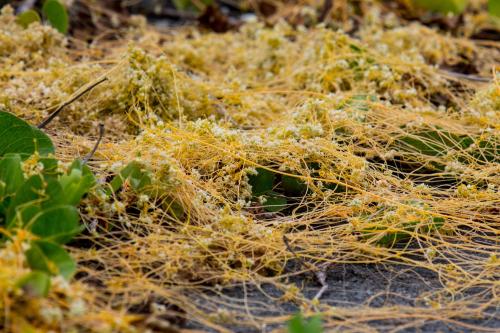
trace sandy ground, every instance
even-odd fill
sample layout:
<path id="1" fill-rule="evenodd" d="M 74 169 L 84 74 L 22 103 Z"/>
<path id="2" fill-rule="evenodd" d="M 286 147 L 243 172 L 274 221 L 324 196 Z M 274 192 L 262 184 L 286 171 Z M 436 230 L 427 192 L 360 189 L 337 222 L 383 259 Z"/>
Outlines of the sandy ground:
<path id="1" fill-rule="evenodd" d="M 437 274 L 429 270 L 410 268 L 398 265 L 386 266 L 373 264 L 359 265 L 348 264 L 331 267 L 327 272 L 327 282 L 329 287 L 321 298 L 321 303 L 334 307 L 355 309 L 362 307 L 369 307 L 376 311 L 377 308 L 405 307 L 425 307 L 420 296 L 426 293 L 437 290 L 441 285 Z M 451 332 L 477 332 L 477 330 L 465 326 L 476 325 L 500 331 L 500 305 L 495 308 L 489 308 L 484 314 L 484 318 L 473 320 L 460 320 L 458 317 L 456 323 L 437 319 L 433 320 L 409 318 L 394 318 L 386 320 L 370 320 L 370 318 L 350 318 L 358 322 L 357 327 L 354 331 L 350 328 L 340 325 L 334 329 L 325 331 L 345 332 Z M 223 290 L 224 296 L 211 294 L 207 294 L 213 302 L 226 302 L 225 307 L 229 312 L 233 307 L 237 308 L 247 306 L 250 310 L 249 317 L 259 317 L 287 315 L 297 312 L 300 308 L 295 304 L 288 302 L 278 302 L 271 299 L 280 297 L 282 293 L 271 285 L 263 284 L 260 291 L 256 287 L 246 286 L 237 286 L 233 288 Z M 312 273 L 292 277 L 290 281 L 300 287 L 305 297 L 311 300 L 322 287 Z M 224 326 L 233 332 L 269 332 L 279 327 L 271 325 L 264 327 L 251 327 L 232 323 Z M 187 321 L 185 328 L 207 331 L 214 331 L 206 327 Z M 203 306 L 204 300 L 198 299 L 197 303 Z M 462 295 L 463 299 L 470 296 L 470 291 L 468 295 Z"/>

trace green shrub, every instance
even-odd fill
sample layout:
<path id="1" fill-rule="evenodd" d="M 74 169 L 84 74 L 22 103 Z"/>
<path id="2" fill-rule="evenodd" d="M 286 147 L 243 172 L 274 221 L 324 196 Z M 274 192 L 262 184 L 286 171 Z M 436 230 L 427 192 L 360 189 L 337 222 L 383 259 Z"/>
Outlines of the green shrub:
<path id="1" fill-rule="evenodd" d="M 466 8 L 469 1 L 467 0 L 413 0 L 413 3 L 418 7 L 428 10 L 445 14 L 451 13 L 454 14 L 459 14 L 463 12 Z M 491 16 L 500 17 L 500 1 L 496 0 L 488 0 L 488 10 Z"/>
<path id="2" fill-rule="evenodd" d="M 82 231 L 77 205 L 96 183 L 95 177 L 87 166 L 79 160 L 75 160 L 66 170 L 61 170 L 59 161 L 52 157 L 55 150 L 52 142 L 46 134 L 22 120 L 7 112 L 0 111 L 0 225 L 9 231 L 9 235 L 14 235 L 20 230 L 30 231 L 33 237 L 25 254 L 27 262 L 32 272 L 19 281 L 18 285 L 29 289 L 36 295 L 46 295 L 51 276 L 60 275 L 69 280 L 75 272 L 76 266 L 75 262 L 62 246 Z M 4 237 L 1 242 L 7 241 L 9 237 Z"/>
<path id="3" fill-rule="evenodd" d="M 306 320 L 301 313 L 297 313 L 288 323 L 288 333 L 323 333 L 322 321 L 319 315 L 314 316 Z"/>
<path id="4" fill-rule="evenodd" d="M 57 0 L 46 0 L 43 5 L 42 9 L 43 19 L 47 22 L 53 27 L 63 34 L 67 33 L 69 25 L 69 20 L 67 11 L 63 4 Z M 33 22 L 40 22 L 42 21 L 39 14 L 36 11 L 31 9 L 24 12 L 18 15 L 17 19 L 17 23 L 26 28 Z"/>

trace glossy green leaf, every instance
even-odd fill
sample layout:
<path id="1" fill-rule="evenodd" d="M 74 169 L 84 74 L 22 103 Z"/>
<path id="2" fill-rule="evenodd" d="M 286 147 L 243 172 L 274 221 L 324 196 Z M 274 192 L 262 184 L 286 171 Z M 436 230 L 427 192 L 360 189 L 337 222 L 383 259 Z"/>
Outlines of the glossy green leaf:
<path id="1" fill-rule="evenodd" d="M 16 154 L 8 154 L 0 159 L 0 201 L 5 197 L 10 195 L 16 192 L 20 187 L 24 181 L 23 171 L 21 165 L 21 159 L 20 155 Z"/>
<path id="2" fill-rule="evenodd" d="M 453 13 L 454 14 L 459 14 L 463 12 L 467 6 L 468 0 L 412 0 L 417 6 L 430 11 L 439 12 L 443 14 Z"/>
<path id="3" fill-rule="evenodd" d="M 8 227 L 17 226 L 22 226 L 32 219 L 35 215 L 41 211 L 41 203 L 43 200 L 45 194 L 44 185 L 44 181 L 40 175 L 33 175 L 22 184 L 16 192 L 8 208 L 7 215 L 7 223 Z"/>
<path id="4" fill-rule="evenodd" d="M 490 14 L 490 15 L 500 18 L 500 1 L 498 0 L 489 0 L 488 3 L 488 10 Z"/>
<path id="5" fill-rule="evenodd" d="M 333 183 L 327 183 L 324 187 L 336 193 L 346 193 L 348 190 L 345 186 L 340 184 L 335 183 L 331 182 Z"/>
<path id="6" fill-rule="evenodd" d="M 361 49 L 358 45 L 354 44 L 349 44 L 349 46 L 354 52 L 359 53 L 363 52 L 362 47 Z"/>
<path id="7" fill-rule="evenodd" d="M 414 221 L 405 223 L 402 230 L 394 231 L 388 231 L 391 229 L 387 226 L 378 226 L 364 229 L 362 232 L 365 239 L 375 239 L 376 244 L 388 247 L 392 247 L 398 243 L 411 241 L 413 233 L 419 233 L 423 234 L 438 231 L 444 224 L 444 218 L 438 217 L 432 217 L 432 223 L 419 227 L 419 222 Z"/>
<path id="8" fill-rule="evenodd" d="M 57 159 L 53 158 L 46 157 L 42 157 L 39 161 L 43 166 L 43 170 L 42 173 L 46 178 L 49 177 L 55 177 L 61 174 L 58 170 L 58 165 L 59 163 Z"/>
<path id="9" fill-rule="evenodd" d="M 40 271 L 35 270 L 27 274 L 21 278 L 17 281 L 16 286 L 23 289 L 28 296 L 37 297 L 46 297 L 48 294 L 50 286 L 50 277 L 47 273 Z"/>
<path id="10" fill-rule="evenodd" d="M 478 148 L 471 152 L 471 155 L 475 158 L 480 162 L 485 162 L 500 163 L 500 142 L 493 140 L 488 141 L 479 141 Z"/>
<path id="11" fill-rule="evenodd" d="M 54 145 L 48 136 L 38 129 L 32 126 L 23 120 L 7 112 L 0 111 L 0 157 L 1 157 L 9 153 L 17 153 L 26 158 L 31 155 L 36 151 L 41 155 L 46 155 L 50 153 L 54 153 Z"/>
<path id="12" fill-rule="evenodd" d="M 442 228 L 443 224 L 444 226 L 445 219 L 441 217 L 433 217 L 433 222 L 430 227 L 427 227 L 426 230 L 431 231 L 436 231 Z"/>
<path id="13" fill-rule="evenodd" d="M 65 202 L 65 195 L 59 182 L 59 181 L 52 177 L 45 179 L 40 175 L 33 175 L 20 186 L 9 205 L 8 215 L 7 216 L 8 226 L 23 226 L 33 219 L 32 218 L 43 210 L 61 204 Z"/>
<path id="14" fill-rule="evenodd" d="M 319 333 L 323 332 L 322 321 L 320 316 L 318 315 L 316 316 L 314 316 L 307 321 L 306 328 L 306 332 L 309 333 Z"/>
<path id="15" fill-rule="evenodd" d="M 167 198 L 162 204 L 162 206 L 173 218 L 178 219 L 182 219 L 185 215 L 184 207 L 177 201 L 176 200 L 171 198 Z"/>
<path id="16" fill-rule="evenodd" d="M 47 241 L 63 244 L 69 241 L 83 229 L 79 222 L 79 215 L 77 210 L 75 207 L 68 205 L 59 205 L 44 210 L 35 216 L 30 223 L 29 228 L 32 233 Z"/>
<path id="17" fill-rule="evenodd" d="M 249 183 L 252 187 L 252 192 L 253 196 L 259 196 L 265 194 L 273 189 L 274 183 L 276 177 L 274 173 L 266 169 L 261 168 L 257 168 L 257 175 L 249 175 Z"/>
<path id="18" fill-rule="evenodd" d="M 34 10 L 28 10 L 18 15 L 16 19 L 16 23 L 17 23 L 23 27 L 26 28 L 32 23 L 37 22 L 41 22 L 41 19 L 38 13 Z"/>
<path id="19" fill-rule="evenodd" d="M 48 241 L 41 240 L 31 241 L 31 247 L 25 253 L 28 264 L 32 269 L 41 271 L 53 275 L 60 275 L 69 281 L 76 269 L 76 264 L 74 261 L 65 249 L 59 245 Z"/>
<path id="20" fill-rule="evenodd" d="M 128 164 L 125 168 L 120 171 L 120 173 L 113 178 L 110 184 L 113 191 L 114 192 L 121 188 L 125 181 L 128 181 L 131 186 L 134 190 L 140 190 L 147 186 L 151 184 L 151 178 L 150 173 L 140 162 L 133 161 Z"/>
<path id="21" fill-rule="evenodd" d="M 287 199 L 284 197 L 274 192 L 269 192 L 264 195 L 266 201 L 263 206 L 264 210 L 268 212 L 278 212 L 286 208 L 287 203 Z"/>
<path id="22" fill-rule="evenodd" d="M 195 6 L 192 0 L 174 0 L 172 1 L 176 9 L 185 11 L 186 10 L 198 10 L 197 6 Z M 201 4 L 202 3 L 205 5 L 209 5 L 213 3 L 213 0 L 201 0 Z"/>
<path id="23" fill-rule="evenodd" d="M 309 319 L 304 318 L 301 313 L 297 313 L 288 323 L 288 333 L 323 333 L 322 321 L 319 315 L 314 316 Z"/>
<path id="24" fill-rule="evenodd" d="M 189 0 L 174 0 L 172 1 L 177 10 L 186 10 L 191 5 L 191 1 Z"/>
<path id="25" fill-rule="evenodd" d="M 72 205 L 78 205 L 83 196 L 94 186 L 96 182 L 94 175 L 90 171 L 87 166 L 83 164 L 80 160 L 76 160 L 71 166 L 67 175 L 60 176 L 59 181 L 62 187 L 64 194 L 64 203 Z"/>
<path id="26" fill-rule="evenodd" d="M 46 20 L 56 29 L 63 34 L 67 33 L 69 22 L 68 15 L 66 9 L 63 4 L 57 0 L 46 0 L 43 6 L 42 11 Z"/>
<path id="27" fill-rule="evenodd" d="M 363 238 L 368 239 L 373 239 L 375 244 L 382 245 L 382 246 L 391 247 L 403 241 L 409 241 L 412 237 L 412 232 L 415 232 L 415 228 L 418 222 L 410 222 L 406 223 L 396 231 L 389 226 L 383 225 L 379 225 L 372 227 L 366 228 L 362 230 Z"/>
<path id="28" fill-rule="evenodd" d="M 441 156 L 446 155 L 449 150 L 452 149 L 458 150 L 465 149 L 471 145 L 474 141 L 473 139 L 467 136 L 461 136 L 444 131 L 431 130 L 427 130 L 411 134 L 397 139 L 396 143 L 398 147 L 409 152 L 418 153 L 431 156 Z"/>
<path id="29" fill-rule="evenodd" d="M 58 205 L 65 204 L 68 200 L 64 191 L 60 183 L 56 178 L 51 177 L 45 178 L 44 176 L 45 188 L 45 192 L 41 203 L 41 207 L 45 209 L 53 207 Z"/>
<path id="30" fill-rule="evenodd" d="M 281 182 L 281 186 L 283 189 L 284 193 L 288 196 L 300 196 L 304 194 L 307 190 L 307 185 L 304 181 L 299 178 L 290 176 L 282 176 Z"/>
<path id="31" fill-rule="evenodd" d="M 390 232 L 384 231 L 382 236 L 378 238 L 377 239 L 376 243 L 387 247 L 391 247 L 404 240 L 408 240 L 411 239 L 411 234 L 403 231 L 401 232 Z"/>

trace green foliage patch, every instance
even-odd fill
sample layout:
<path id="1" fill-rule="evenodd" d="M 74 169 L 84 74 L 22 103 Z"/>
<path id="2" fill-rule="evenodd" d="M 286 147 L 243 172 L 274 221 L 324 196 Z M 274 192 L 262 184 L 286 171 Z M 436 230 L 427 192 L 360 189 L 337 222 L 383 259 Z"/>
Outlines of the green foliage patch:
<path id="1" fill-rule="evenodd" d="M 374 240 L 375 244 L 390 248 L 398 244 L 403 243 L 407 244 L 413 237 L 413 234 L 417 233 L 422 234 L 427 234 L 433 231 L 437 231 L 444 225 L 444 219 L 440 217 L 432 217 L 432 223 L 428 225 L 423 225 L 418 221 L 410 221 L 403 224 L 402 228 L 397 230 L 390 226 L 378 225 L 374 227 L 369 227 L 362 230 L 363 238 Z"/>
<path id="2" fill-rule="evenodd" d="M 42 296 L 47 294 L 51 276 L 60 275 L 69 280 L 74 273 L 76 268 L 76 263 L 62 246 L 82 231 L 77 205 L 96 183 L 95 178 L 90 169 L 79 160 L 75 160 L 66 170 L 58 168 L 59 161 L 52 157 L 55 150 L 52 142 L 48 136 L 38 129 L 9 113 L 0 110 L 0 202 L 0 224 L 14 235 L 22 229 L 30 232 L 34 237 L 30 242 L 25 254 L 27 262 L 32 272 L 19 281 L 19 286 L 28 288 L 33 294 Z M 3 237 L 2 242 L 8 241 L 8 237 Z"/>
<path id="3" fill-rule="evenodd" d="M 288 333 L 323 333 L 323 327 L 322 323 L 321 316 L 317 315 L 312 317 L 308 319 L 304 318 L 301 313 L 297 313 L 288 323 Z"/>
<path id="4" fill-rule="evenodd" d="M 32 271 L 17 281 L 17 286 L 21 288 L 29 295 L 37 297 L 44 297 L 48 294 L 50 287 L 50 276 L 44 272 L 38 271 Z"/>
<path id="5" fill-rule="evenodd" d="M 447 14 L 449 13 L 458 14 L 464 11 L 467 5 L 468 0 L 443 0 L 439 1 L 433 0 L 413 0 L 415 4 L 420 7 L 425 9 L 442 13 Z"/>
<path id="6" fill-rule="evenodd" d="M 206 6 L 213 4 L 213 0 L 202 0 L 198 2 L 197 1 L 187 0 L 173 0 L 173 3 L 177 10 L 193 10 L 197 11 L 197 10 L 201 9 L 195 4 L 200 3 Z"/>
<path id="7" fill-rule="evenodd" d="M 67 12 L 65 7 L 57 0 L 46 0 L 42 8 L 42 11 L 45 18 L 53 27 L 63 34 L 66 34 L 68 29 L 69 24 L 69 20 Z"/>
<path id="8" fill-rule="evenodd" d="M 296 177 L 282 175 L 278 175 L 273 172 L 263 168 L 257 168 L 257 173 L 249 176 L 249 183 L 252 187 L 252 194 L 255 199 L 259 197 L 264 198 L 262 208 L 269 212 L 278 212 L 284 210 L 290 202 L 291 198 L 305 194 L 307 190 L 307 186 L 303 181 Z"/>
<path id="9" fill-rule="evenodd" d="M 133 189 L 138 191 L 151 184 L 151 176 L 148 170 L 140 163 L 136 161 L 132 161 L 124 168 L 111 180 L 110 184 L 113 192 L 115 192 L 121 188 L 126 181 L 128 182 Z"/>
<path id="10" fill-rule="evenodd" d="M 449 13 L 457 15 L 463 13 L 467 7 L 469 2 L 468 0 L 442 0 L 438 1 L 434 0 L 413 0 L 413 2 L 416 6 L 427 10 L 444 14 L 449 14 Z M 495 17 L 500 18 L 500 1 L 496 0 L 488 0 L 488 11 L 491 16 Z"/>
<path id="11" fill-rule="evenodd" d="M 490 15 L 500 18 L 500 1 L 496 0 L 489 0 L 488 5 L 488 10 L 490 14 Z"/>
<path id="12" fill-rule="evenodd" d="M 40 16 L 36 11 L 31 9 L 24 12 L 18 15 L 16 21 L 19 24 L 23 27 L 26 28 L 32 23 L 37 22 L 41 22 L 41 20 Z"/>
<path id="13" fill-rule="evenodd" d="M 61 33 L 66 34 L 68 30 L 69 26 L 69 19 L 67 11 L 64 5 L 60 1 L 56 0 L 46 0 L 43 5 L 42 9 L 42 13 L 44 20 Z M 25 28 L 26 28 L 31 24 L 35 22 L 43 22 L 38 12 L 32 9 L 30 9 L 18 15 L 16 22 Z"/>
<path id="14" fill-rule="evenodd" d="M 18 281 L 18 286 L 23 288 L 33 295 L 45 296 L 49 289 L 51 276 L 60 275 L 69 281 L 76 269 L 76 263 L 62 245 L 68 243 L 83 230 L 77 208 L 84 196 L 97 185 L 95 176 L 86 164 L 77 158 L 66 168 L 61 168 L 58 160 L 53 157 L 54 145 L 46 134 L 8 112 L 0 111 L 0 224 L 14 236 L 21 229 L 30 232 L 34 237 L 29 243 L 29 247 L 25 252 L 26 262 L 33 271 Z M 117 191 L 126 183 L 134 190 L 139 191 L 151 184 L 151 173 L 139 162 L 133 161 L 123 168 L 112 180 L 109 185 L 113 193 Z M 0 241 L 0 246 L 8 240 L 7 236 Z M 182 215 L 177 206 L 174 206 L 177 215 Z"/>
<path id="15" fill-rule="evenodd" d="M 10 153 L 17 153 L 25 158 L 37 152 L 41 155 L 46 155 L 54 152 L 54 146 L 49 137 L 40 130 L 30 125 L 11 114 L 0 110 L 0 158 Z"/>

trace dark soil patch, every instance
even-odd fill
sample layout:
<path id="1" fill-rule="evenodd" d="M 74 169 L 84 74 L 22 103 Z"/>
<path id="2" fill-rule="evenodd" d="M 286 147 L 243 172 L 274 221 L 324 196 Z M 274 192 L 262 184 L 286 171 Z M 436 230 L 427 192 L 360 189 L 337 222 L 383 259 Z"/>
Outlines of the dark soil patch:
<path id="1" fill-rule="evenodd" d="M 365 307 L 376 308 L 397 306 L 418 307 L 427 307 L 421 298 L 423 294 L 437 290 L 442 287 L 438 277 L 434 272 L 420 268 L 410 268 L 400 265 L 346 264 L 333 266 L 327 272 L 328 289 L 321 298 L 321 303 L 340 308 L 348 308 Z M 243 308 L 249 309 L 244 318 L 233 317 L 226 323 L 218 323 L 233 332 L 268 332 L 280 327 L 275 325 L 262 327 L 258 322 L 249 320 L 253 316 L 257 318 L 294 314 L 299 310 L 299 306 L 291 302 L 284 302 L 279 300 L 284 293 L 271 284 L 263 284 L 258 288 L 254 286 L 240 286 L 224 289 L 218 294 L 207 292 L 203 297 L 195 296 L 192 301 L 209 312 L 217 308 L 227 310 L 228 313 L 242 313 Z M 414 320 L 410 328 L 403 328 L 410 321 L 394 317 L 389 320 L 365 321 L 360 318 L 362 322 L 375 332 L 387 332 L 396 330 L 398 332 L 475 332 L 474 330 L 466 328 L 460 324 L 483 326 L 493 330 L 500 327 L 500 306 L 484 312 L 484 319 L 478 320 L 457 320 L 458 324 L 451 324 L 443 320 L 422 320 L 415 325 Z M 291 277 L 288 282 L 293 282 L 299 287 L 306 298 L 312 299 L 321 287 L 312 274 L 305 274 Z M 216 331 L 189 320 L 184 327 L 191 329 L 198 329 L 209 332 Z M 335 331 L 348 331 L 340 326 Z M 360 325 L 359 331 L 363 331 Z"/>

